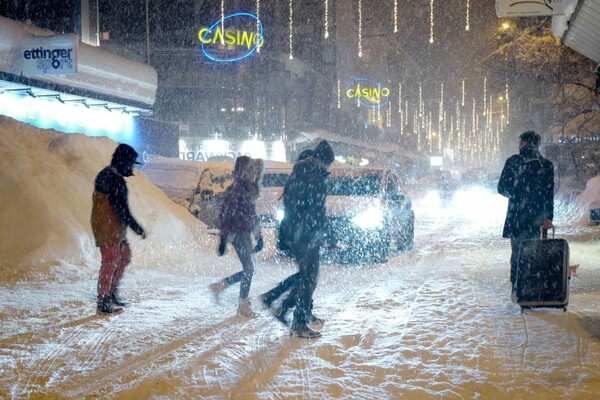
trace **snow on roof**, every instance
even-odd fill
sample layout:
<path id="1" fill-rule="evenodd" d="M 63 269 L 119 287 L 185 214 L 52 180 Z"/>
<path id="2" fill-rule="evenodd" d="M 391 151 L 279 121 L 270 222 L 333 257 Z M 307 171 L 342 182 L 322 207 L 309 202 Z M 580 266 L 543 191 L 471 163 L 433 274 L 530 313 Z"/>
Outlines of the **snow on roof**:
<path id="1" fill-rule="evenodd" d="M 108 51 L 102 48 L 79 42 L 77 60 L 77 73 L 68 75 L 57 75 L 37 76 L 32 78 L 45 82 L 93 92 L 148 105 L 153 105 L 155 101 L 158 80 L 156 70 L 147 64 L 132 60 Z M 0 17 L 0 72 L 5 72 L 18 76 L 22 75 L 21 51 L 24 41 L 55 35 L 52 31 L 42 29 L 23 23 Z"/>

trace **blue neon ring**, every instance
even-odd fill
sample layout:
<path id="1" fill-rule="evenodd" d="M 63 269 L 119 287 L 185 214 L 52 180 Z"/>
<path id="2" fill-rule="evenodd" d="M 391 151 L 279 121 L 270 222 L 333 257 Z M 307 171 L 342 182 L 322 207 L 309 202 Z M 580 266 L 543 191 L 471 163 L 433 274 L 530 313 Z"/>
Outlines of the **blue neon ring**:
<path id="1" fill-rule="evenodd" d="M 260 28 L 259 35 L 255 45 L 248 53 L 243 56 L 237 58 L 227 59 L 220 59 L 213 57 L 207 53 L 204 42 L 202 42 L 201 47 L 203 54 L 208 58 L 213 61 L 218 62 L 233 62 L 241 60 L 249 56 L 254 53 L 257 49 L 259 44 L 263 38 L 263 26 L 261 21 L 254 14 L 246 13 L 237 13 L 226 16 L 222 19 L 217 20 L 214 24 L 209 27 L 202 38 L 204 40 L 206 35 L 210 32 L 219 24 L 223 21 L 231 18 L 238 17 L 249 17 L 255 19 L 258 23 Z"/>
<path id="2" fill-rule="evenodd" d="M 364 81 L 373 83 L 376 86 L 380 88 L 384 86 L 379 82 L 366 78 L 353 78 L 348 84 L 346 90 L 346 92 L 350 89 L 354 81 Z M 369 103 L 364 103 L 359 99 L 355 100 L 363 106 L 373 108 L 379 108 L 383 107 L 387 105 L 389 101 L 389 96 L 386 96 L 386 100 L 384 103 L 376 105 L 368 104 Z"/>

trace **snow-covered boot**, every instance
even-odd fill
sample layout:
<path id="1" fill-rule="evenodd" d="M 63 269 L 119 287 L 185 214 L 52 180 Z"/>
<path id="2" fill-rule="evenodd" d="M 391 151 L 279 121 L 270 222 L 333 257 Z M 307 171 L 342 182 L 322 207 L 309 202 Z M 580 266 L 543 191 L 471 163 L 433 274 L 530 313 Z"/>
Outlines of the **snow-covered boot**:
<path id="1" fill-rule="evenodd" d="M 254 318 L 258 315 L 252 311 L 249 299 L 245 298 L 239 298 L 238 307 L 237 313 L 242 316 L 250 318 Z"/>
<path id="2" fill-rule="evenodd" d="M 127 304 L 124 300 L 120 299 L 115 293 L 111 293 L 109 297 L 110 300 L 114 305 L 122 307 L 125 307 Z"/>
<path id="3" fill-rule="evenodd" d="M 101 313 L 109 314 L 118 313 L 123 311 L 123 307 L 118 306 L 112 303 L 110 297 L 111 296 L 109 296 L 97 301 L 97 310 Z"/>
<path id="4" fill-rule="evenodd" d="M 211 284 L 209 286 L 217 302 L 219 301 L 219 297 L 222 291 L 229 286 L 227 280 L 223 279 L 219 281 Z"/>

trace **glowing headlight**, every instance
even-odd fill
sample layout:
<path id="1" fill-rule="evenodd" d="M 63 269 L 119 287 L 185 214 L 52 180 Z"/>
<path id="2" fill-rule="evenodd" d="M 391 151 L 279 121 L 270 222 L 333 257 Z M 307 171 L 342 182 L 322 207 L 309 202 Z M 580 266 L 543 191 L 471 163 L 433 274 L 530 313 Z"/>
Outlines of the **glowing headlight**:
<path id="1" fill-rule="evenodd" d="M 384 215 L 382 210 L 378 207 L 371 207 L 366 210 L 356 215 L 352 218 L 352 222 L 356 225 L 362 229 L 372 229 L 381 228 L 383 224 Z"/>
<path id="2" fill-rule="evenodd" d="M 275 216 L 277 221 L 280 222 L 283 220 L 284 214 L 284 210 L 282 209 L 278 209 Z"/>

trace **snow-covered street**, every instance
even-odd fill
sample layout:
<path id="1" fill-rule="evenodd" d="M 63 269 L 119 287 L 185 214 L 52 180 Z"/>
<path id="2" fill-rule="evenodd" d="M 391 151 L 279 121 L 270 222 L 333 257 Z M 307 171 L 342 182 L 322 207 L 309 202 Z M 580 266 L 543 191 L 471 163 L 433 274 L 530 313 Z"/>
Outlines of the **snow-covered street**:
<path id="1" fill-rule="evenodd" d="M 573 207 L 556 203 L 557 235 L 569 239 L 572 264 L 580 264 L 577 277 L 572 278 L 569 309 L 520 310 L 510 299 L 508 240 L 500 238 L 506 200 L 489 191 L 457 192 L 452 203 L 440 204 L 434 196 L 413 197 L 416 219 L 414 250 L 395 254 L 385 265 L 323 264 L 315 299 L 315 313 L 327 320 L 320 339 L 310 340 L 289 337 L 289 330 L 261 306 L 257 296 L 297 269 L 290 260 L 278 258 L 273 249 L 273 232 L 265 231 L 266 247 L 258 256 L 259 264 L 252 283 L 251 299 L 259 317 L 249 320 L 236 316 L 238 286 L 227 289 L 217 303 L 207 285 L 241 268 L 231 248 L 223 258 L 216 255 L 217 239 L 184 208 L 173 203 L 139 171 L 129 179 L 131 210 L 149 232 L 146 241 L 129 234 L 133 256 L 121 286 L 122 295 L 131 301 L 124 313 L 113 316 L 96 315 L 95 302 L 100 256 L 92 241 L 89 220 L 93 177 L 108 161 L 116 144 L 108 139 L 44 131 L 0 117 L 0 169 L 3 173 L 0 193 L 3 203 L 0 219 L 0 399 L 42 398 L 71 399 L 93 398 L 150 399 L 230 398 L 237 399 L 313 399 L 334 398 L 357 399 L 408 398 L 593 399 L 600 390 L 600 228 L 587 226 L 584 220 L 570 217 Z M 579 197 L 594 196 L 595 186 Z"/>
<path id="2" fill-rule="evenodd" d="M 385 265 L 348 265 L 324 264 L 316 294 L 316 312 L 327 320 L 319 340 L 289 338 L 288 330 L 258 305 L 257 295 L 296 269 L 288 260 L 278 260 L 272 252 L 261 253 L 261 262 L 253 283 L 252 298 L 261 315 L 251 321 L 235 315 L 237 287 L 228 289 L 217 304 L 207 284 L 239 268 L 231 251 L 218 268 L 205 266 L 219 262 L 213 253 L 199 254 L 197 258 L 175 254 L 171 265 L 149 270 L 138 264 L 130 270 L 123 283 L 124 293 L 132 302 L 123 314 L 115 316 L 97 316 L 94 310 L 96 266 L 58 265 L 46 279 L 1 285 L 2 329 L 0 361 L 2 396 L 6 398 L 294 398 L 302 399 L 345 398 L 379 399 L 384 398 L 593 398 L 600 389 L 600 269 L 597 262 L 600 252 L 598 228 L 576 227 L 571 240 L 571 262 L 582 264 L 577 277 L 572 278 L 569 310 L 525 310 L 511 303 L 507 275 L 508 241 L 498 238 L 503 209 L 476 227 L 455 208 L 418 208 L 415 251 L 396 255 Z"/>

